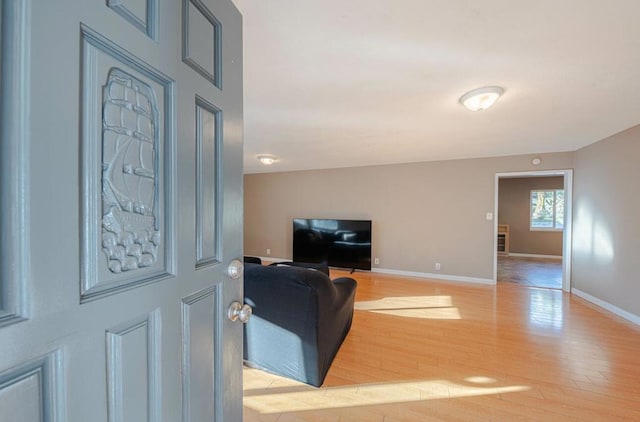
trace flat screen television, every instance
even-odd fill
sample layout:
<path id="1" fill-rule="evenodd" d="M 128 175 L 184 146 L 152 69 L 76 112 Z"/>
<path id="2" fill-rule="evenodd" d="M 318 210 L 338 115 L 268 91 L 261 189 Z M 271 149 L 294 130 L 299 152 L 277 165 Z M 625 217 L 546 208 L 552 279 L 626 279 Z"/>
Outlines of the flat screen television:
<path id="1" fill-rule="evenodd" d="M 320 263 L 326 262 L 328 266 L 351 269 L 371 270 L 371 231 L 372 224 L 370 220 L 311 219 L 294 218 L 293 223 L 293 261 L 297 262 Z"/>

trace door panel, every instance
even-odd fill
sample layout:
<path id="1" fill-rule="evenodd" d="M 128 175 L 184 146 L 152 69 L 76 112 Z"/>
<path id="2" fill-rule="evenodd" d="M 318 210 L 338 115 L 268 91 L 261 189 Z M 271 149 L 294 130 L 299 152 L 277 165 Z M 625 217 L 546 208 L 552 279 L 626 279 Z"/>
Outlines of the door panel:
<path id="1" fill-rule="evenodd" d="M 215 403 L 213 399 L 215 392 L 215 363 L 217 356 L 217 350 L 215 346 L 216 334 L 216 317 L 215 313 L 217 294 L 216 288 L 208 288 L 183 299 L 183 411 L 183 422 L 195 422 L 203 420 L 215 410 Z"/>
<path id="2" fill-rule="evenodd" d="M 29 62 L 27 58 L 30 50 L 28 29 L 29 9 L 27 0 L 11 2 L 1 2 L 0 7 L 0 138 L 0 207 L 0 327 L 20 321 L 27 315 L 28 309 L 25 299 L 26 281 L 29 276 L 26 252 L 29 227 L 26 223 L 24 211 L 28 208 L 28 198 L 26 194 L 26 181 L 28 169 L 27 149 L 28 123 L 28 93 Z"/>
<path id="3" fill-rule="evenodd" d="M 107 397 L 107 405 L 110 422 L 159 420 L 161 406 L 160 395 L 160 320 L 160 313 L 158 309 L 153 312 L 106 331 Z"/>
<path id="4" fill-rule="evenodd" d="M 52 383 L 60 377 L 59 369 L 60 353 L 56 352 L 22 364 L 0 374 L 0 415 L 4 420 L 17 422 L 22 421 L 62 421 L 64 416 L 63 410 L 63 399 L 59 389 Z"/>
<path id="5" fill-rule="evenodd" d="M 208 5 L 199 0 L 183 0 L 183 52 L 182 50 L 183 61 L 193 69 L 216 86 L 221 88 L 220 64 L 221 60 L 220 56 L 221 50 L 220 42 L 221 40 L 221 27 L 220 22 L 212 11 L 217 4 Z M 209 45 L 205 45 L 197 41 L 200 39 L 208 39 L 214 41 Z"/>
<path id="6" fill-rule="evenodd" d="M 242 299 L 242 279 L 232 279 L 227 273 L 228 263 L 242 255 L 242 86 L 241 17 L 230 0 L 201 1 L 115 0 L 63 0 L 52 2 L 29 0 L 2 1 L 0 52 L 2 56 L 1 81 L 0 208 L 0 420 L 72 422 L 159 421 L 238 421 L 242 419 L 241 351 L 242 327 L 225 316 L 230 303 Z M 183 12 L 195 8 L 201 22 L 190 30 Z M 189 55 L 183 48 L 188 36 Z"/>
<path id="7" fill-rule="evenodd" d="M 218 170 L 220 166 L 218 162 L 220 151 L 219 143 L 221 138 L 220 130 L 221 124 L 221 111 L 201 97 L 196 96 L 196 212 L 197 267 L 219 262 L 218 250 L 219 214 L 217 207 L 219 201 L 217 197 L 219 190 L 217 183 L 219 179 Z"/>
<path id="8" fill-rule="evenodd" d="M 82 147 L 83 218 L 82 299 L 86 300 L 164 278 L 173 275 L 174 214 L 171 207 L 176 198 L 172 197 L 174 181 L 170 170 L 174 160 L 172 146 L 175 142 L 171 114 L 174 81 L 138 58 L 83 24 L 81 30 L 82 60 Z M 101 231 L 95 230 L 95 221 L 102 221 Z"/>
<path id="9" fill-rule="evenodd" d="M 156 39 L 157 18 L 158 0 L 107 0 L 107 5 L 141 31 L 152 39 Z"/>

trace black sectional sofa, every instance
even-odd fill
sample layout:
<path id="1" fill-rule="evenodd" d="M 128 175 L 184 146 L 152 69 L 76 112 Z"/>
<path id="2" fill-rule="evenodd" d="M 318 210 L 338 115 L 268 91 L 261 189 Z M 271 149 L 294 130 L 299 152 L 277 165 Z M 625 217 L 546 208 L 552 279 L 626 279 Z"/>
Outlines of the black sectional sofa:
<path id="1" fill-rule="evenodd" d="M 354 310 L 354 302 L 357 283 L 350 276 L 330 280 L 327 268 L 307 268 L 302 264 L 266 266 L 246 262 L 244 276 L 245 302 L 253 307 L 253 315 L 244 328 L 244 360 L 250 366 L 259 368 L 315 386 L 321 385 L 339 348 L 350 329 Z"/>

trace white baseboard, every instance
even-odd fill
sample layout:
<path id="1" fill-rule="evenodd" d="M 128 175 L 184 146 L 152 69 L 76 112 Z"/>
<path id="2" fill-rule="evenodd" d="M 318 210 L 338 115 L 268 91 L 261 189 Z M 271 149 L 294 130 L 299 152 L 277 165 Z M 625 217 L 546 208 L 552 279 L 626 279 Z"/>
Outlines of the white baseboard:
<path id="1" fill-rule="evenodd" d="M 608 311 L 637 325 L 640 325 L 640 316 L 635 315 L 607 302 L 597 298 L 576 288 L 572 288 L 571 293 L 600 307 Z"/>
<path id="2" fill-rule="evenodd" d="M 370 272 L 385 274 L 414 277 L 428 279 L 462 282 L 489 285 L 494 285 L 496 284 L 494 280 L 490 279 L 462 276 L 448 275 L 444 274 L 428 273 L 380 268 L 372 268 Z M 273 262 L 273 263 L 290 261 L 293 259 L 287 258 L 279 258 L 268 256 L 264 257 L 258 257 L 263 261 Z"/>
<path id="3" fill-rule="evenodd" d="M 563 256 L 553 255 L 546 255 L 536 254 L 516 253 L 509 253 L 508 256 L 520 257 L 537 258 L 553 259 L 562 260 Z"/>
<path id="4" fill-rule="evenodd" d="M 451 275 L 408 271 L 380 268 L 372 268 L 371 272 L 378 273 L 405 276 L 450 281 L 464 282 L 488 285 L 494 285 L 496 284 L 494 280 L 490 279 L 462 276 Z"/>

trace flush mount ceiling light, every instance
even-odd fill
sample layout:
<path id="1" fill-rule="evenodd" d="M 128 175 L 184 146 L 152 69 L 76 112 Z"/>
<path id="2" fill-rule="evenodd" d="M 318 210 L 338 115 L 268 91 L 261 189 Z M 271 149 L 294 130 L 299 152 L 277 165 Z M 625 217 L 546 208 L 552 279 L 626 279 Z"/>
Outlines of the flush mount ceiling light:
<path id="1" fill-rule="evenodd" d="M 496 86 L 490 86 L 488 87 L 484 87 L 472 90 L 463 95 L 459 100 L 466 108 L 472 111 L 479 111 L 484 110 L 493 105 L 504 92 L 503 88 Z"/>
<path id="2" fill-rule="evenodd" d="M 262 164 L 268 166 L 273 164 L 278 161 L 278 157 L 268 154 L 264 154 L 262 155 L 258 155 L 257 158 Z"/>

